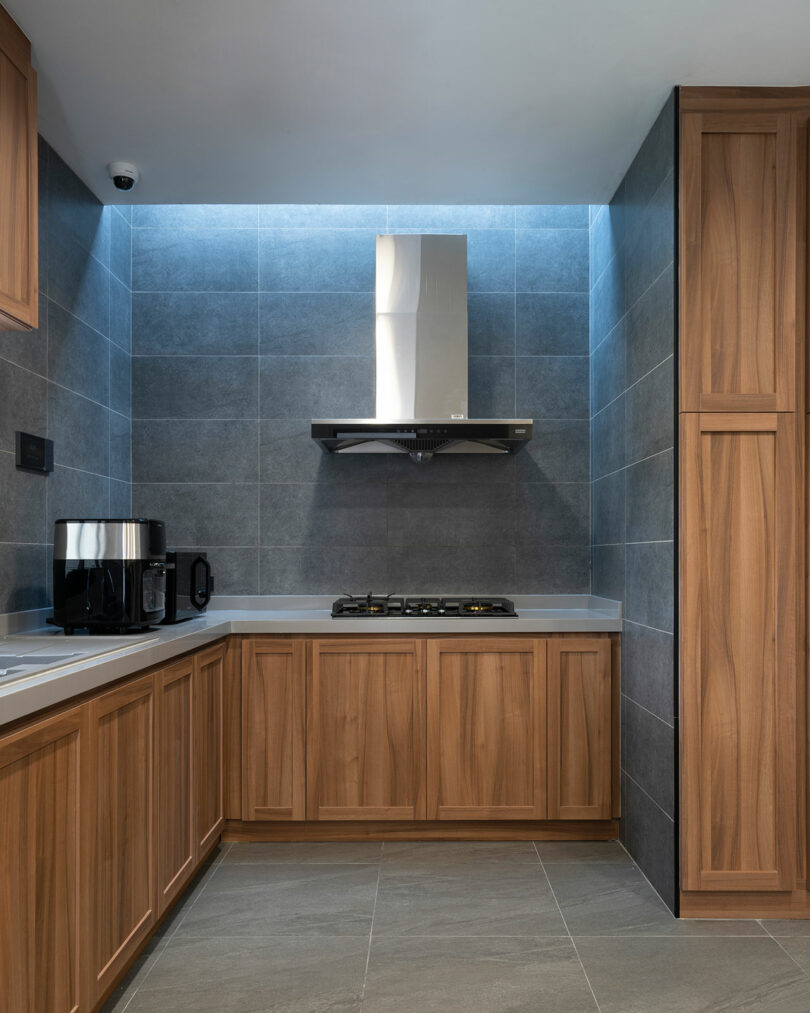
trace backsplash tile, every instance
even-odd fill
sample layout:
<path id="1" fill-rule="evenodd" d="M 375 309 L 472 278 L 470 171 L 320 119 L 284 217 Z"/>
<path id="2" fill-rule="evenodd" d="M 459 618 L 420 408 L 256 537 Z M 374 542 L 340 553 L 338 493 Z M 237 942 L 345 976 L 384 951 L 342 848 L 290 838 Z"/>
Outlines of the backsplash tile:
<path id="1" fill-rule="evenodd" d="M 0 613 L 47 607 L 50 603 L 51 548 L 54 519 L 66 516 L 129 516 L 131 509 L 129 405 L 130 365 L 129 212 L 103 206 L 41 137 L 39 141 L 39 328 L 29 333 L 0 332 L 0 486 L 4 490 L 0 510 Z M 14 430 L 46 436 L 54 441 L 55 470 L 48 476 L 28 473 L 14 468 Z"/>
<path id="2" fill-rule="evenodd" d="M 216 587 L 225 594 L 254 583 L 263 593 L 343 591 L 348 584 L 418 591 L 438 590 L 501 591 L 589 590 L 588 273 L 587 207 L 517 208 L 509 206 L 385 206 L 277 205 L 257 208 L 258 229 L 248 226 L 248 209 L 235 209 L 229 221 L 223 208 L 133 210 L 133 467 L 136 509 L 170 520 L 169 541 L 219 552 L 260 545 L 256 574 L 243 580 L 231 555 Z M 309 437 L 312 417 L 371 417 L 374 413 L 374 267 L 376 234 L 387 231 L 464 233 L 468 236 L 469 410 L 476 417 L 535 417 L 537 439 L 517 457 L 439 456 L 423 467 L 393 455 L 325 456 Z M 192 267 L 207 288 L 206 257 L 190 251 L 221 243 L 229 225 L 232 236 L 244 229 L 259 252 L 259 277 L 242 291 L 189 292 Z M 578 278 L 579 291 L 523 292 L 516 283 L 515 250 L 527 232 L 549 234 L 546 257 L 564 256 L 559 279 Z M 219 513 L 205 522 L 207 540 L 191 539 L 182 517 L 206 488 L 238 510 L 234 487 L 261 482 L 233 526 L 258 526 L 253 540 L 241 544 L 221 529 Z M 515 545 L 524 556 L 518 577 Z M 536 557 L 526 551 L 534 545 L 545 547 Z"/>

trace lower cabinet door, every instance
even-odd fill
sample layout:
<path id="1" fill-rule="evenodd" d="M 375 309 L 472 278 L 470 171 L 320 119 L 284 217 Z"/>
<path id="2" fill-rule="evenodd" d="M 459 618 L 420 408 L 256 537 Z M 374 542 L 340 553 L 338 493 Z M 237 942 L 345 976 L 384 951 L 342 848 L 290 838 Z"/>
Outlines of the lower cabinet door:
<path id="1" fill-rule="evenodd" d="M 608 638 L 568 639 L 552 638 L 548 643 L 548 819 L 610 819 L 612 810 L 612 719 L 611 643 Z"/>
<path id="2" fill-rule="evenodd" d="M 89 908 L 89 990 L 92 1003 L 112 984 L 150 930 L 156 918 L 156 886 L 154 818 L 155 754 L 154 676 L 148 675 L 104 694 L 90 702 L 89 767 L 86 823 L 87 897 Z"/>
<path id="3" fill-rule="evenodd" d="M 541 639 L 514 639 L 489 636 L 478 638 L 429 640 L 427 646 L 427 818 L 443 820 L 506 819 L 545 819 L 547 812 L 546 785 L 546 642 Z"/>
<path id="4" fill-rule="evenodd" d="M 224 821 L 224 682 L 225 646 L 221 644 L 197 653 L 194 658 L 193 690 L 194 706 L 194 753 L 193 772 L 195 823 L 195 864 L 204 856 L 222 832 Z"/>
<path id="5" fill-rule="evenodd" d="M 156 673 L 157 727 L 157 768 L 158 914 L 162 914 L 186 883 L 195 866 L 195 838 L 192 766 L 193 694 L 194 661 L 191 657 Z"/>
<path id="6" fill-rule="evenodd" d="M 305 820 L 305 650 L 303 641 L 284 638 L 267 637 L 244 640 L 242 650 L 242 820 Z"/>
<path id="7" fill-rule="evenodd" d="M 326 820 L 413 820 L 425 818 L 425 693 L 424 640 L 383 640 L 312 641 L 307 689 L 307 818 Z"/>
<path id="8" fill-rule="evenodd" d="M 688 414 L 681 417 L 681 655 L 681 768 L 681 872 L 684 891 L 786 891 L 792 889 L 805 862 L 796 855 L 801 835 L 798 819 L 807 741 L 797 725 L 805 705 L 802 615 L 804 588 L 802 483 L 803 433 L 794 415 L 780 413 L 734 414 Z"/>
<path id="9" fill-rule="evenodd" d="M 80 898 L 87 888 L 82 882 L 80 826 L 82 752 L 86 733 L 81 707 L 0 739 L 0 1008 L 5 1013 L 81 1013 L 91 1008 L 80 966 L 86 955 Z"/>

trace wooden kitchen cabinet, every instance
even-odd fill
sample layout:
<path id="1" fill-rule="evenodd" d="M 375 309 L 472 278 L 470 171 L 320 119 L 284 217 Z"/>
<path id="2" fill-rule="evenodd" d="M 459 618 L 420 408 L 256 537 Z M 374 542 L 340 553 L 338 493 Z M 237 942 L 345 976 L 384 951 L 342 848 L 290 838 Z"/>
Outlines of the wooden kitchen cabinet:
<path id="1" fill-rule="evenodd" d="M 268 637 L 243 640 L 242 669 L 242 820 L 304 820 L 306 815 L 305 730 L 306 718 L 305 689 L 305 650 L 303 640 Z"/>
<path id="2" fill-rule="evenodd" d="M 224 690 L 225 646 L 220 644 L 197 653 L 193 660 L 193 691 L 194 709 L 193 732 L 193 784 L 195 825 L 194 836 L 194 861 L 195 867 L 210 849 L 221 834 L 224 821 Z"/>
<path id="3" fill-rule="evenodd" d="M 158 915 L 162 913 L 171 903 L 191 876 L 195 865 L 195 808 L 193 775 L 194 757 L 194 704 L 193 685 L 195 666 L 192 656 L 156 673 L 157 749 L 157 843 Z"/>
<path id="4" fill-rule="evenodd" d="M 803 282 L 804 198 L 800 175 L 805 160 L 799 143 L 806 144 L 804 122 L 774 99 L 768 110 L 755 99 L 725 108 L 711 108 L 712 96 L 702 99 L 687 88 L 682 91 L 680 172 L 681 188 L 680 304 L 681 411 L 765 412 L 801 410 L 803 395 L 804 286 Z"/>
<path id="5" fill-rule="evenodd" d="M 6 1013 L 83 1013 L 91 1009 L 86 984 L 81 975 L 84 926 L 81 898 L 85 891 L 81 826 L 83 750 L 86 746 L 87 728 L 85 709 L 76 708 L 0 739 L 0 922 L 0 1008 Z"/>
<path id="6" fill-rule="evenodd" d="M 802 548 L 801 464 L 803 427 L 794 414 L 686 414 L 681 417 L 681 630 L 682 702 L 681 706 L 682 884 L 686 891 L 790 891 L 797 878 L 797 841 L 801 839 L 799 824 L 799 743 L 797 727 L 804 697 L 799 682 L 799 652 L 801 648 Z"/>
<path id="7" fill-rule="evenodd" d="M 426 795 L 425 758 L 425 641 L 420 639 L 388 639 L 383 638 L 314 640 L 309 643 L 307 691 L 307 819 L 318 820 L 416 820 L 425 818 Z"/>
<path id="8" fill-rule="evenodd" d="M 0 330 L 30 330 L 38 325 L 38 246 L 37 115 L 36 74 L 31 65 L 30 44 L 5 10 L 0 5 Z"/>
<path id="9" fill-rule="evenodd" d="M 546 704 L 547 694 L 546 641 L 542 639 L 512 639 L 494 635 L 474 638 L 429 640 L 427 646 L 427 818 L 435 820 L 513 819 L 545 819 L 547 815 Z"/>
<path id="10" fill-rule="evenodd" d="M 155 837 L 155 709 L 154 676 L 148 675 L 125 683 L 89 702 L 89 756 L 86 808 L 83 818 L 86 839 L 84 850 L 87 863 L 86 891 L 88 936 L 84 941 L 90 1002 L 99 998 L 122 972 L 149 932 L 156 918 L 157 891 L 156 886 L 157 845 Z"/>
<path id="11" fill-rule="evenodd" d="M 612 811 L 613 689 L 611 666 L 611 641 L 606 638 L 578 638 L 550 639 L 548 643 L 548 818 L 577 820 L 590 819 L 609 819 Z"/>

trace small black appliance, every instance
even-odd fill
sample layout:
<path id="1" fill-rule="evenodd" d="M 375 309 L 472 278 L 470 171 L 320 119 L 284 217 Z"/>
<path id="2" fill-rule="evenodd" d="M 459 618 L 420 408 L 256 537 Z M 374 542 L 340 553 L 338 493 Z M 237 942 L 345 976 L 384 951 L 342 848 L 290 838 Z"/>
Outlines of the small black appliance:
<path id="1" fill-rule="evenodd" d="M 68 635 L 79 629 L 87 629 L 92 633 L 125 633 L 146 628 L 162 621 L 165 611 L 166 565 L 165 528 L 163 521 L 136 518 L 132 519 L 60 519 L 55 522 L 53 576 L 54 616 L 50 622 L 63 628 Z"/>
<path id="2" fill-rule="evenodd" d="M 205 612 L 213 592 L 214 582 L 206 553 L 169 550 L 166 554 L 167 579 L 166 584 L 166 608 L 162 624 L 174 624 L 196 617 Z"/>

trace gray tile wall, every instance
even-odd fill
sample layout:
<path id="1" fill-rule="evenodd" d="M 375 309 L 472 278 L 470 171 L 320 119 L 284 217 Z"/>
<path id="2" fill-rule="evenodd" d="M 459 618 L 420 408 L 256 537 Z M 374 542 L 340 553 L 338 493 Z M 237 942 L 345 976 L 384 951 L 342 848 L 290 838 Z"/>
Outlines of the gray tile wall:
<path id="1" fill-rule="evenodd" d="M 209 550 L 220 594 L 331 593 L 350 591 L 587 592 L 589 587 L 588 207 L 436 206 L 269 206 L 134 207 L 132 226 L 133 507 L 136 513 L 162 517 L 174 546 Z M 536 420 L 535 441 L 516 458 L 438 457 L 423 467 L 394 455 L 339 458 L 323 456 L 308 436 L 310 418 L 371 416 L 374 411 L 374 285 L 375 235 L 387 231 L 464 232 L 468 235 L 471 416 L 529 416 Z"/>
<path id="2" fill-rule="evenodd" d="M 591 209 L 590 241 L 591 291 L 590 295 L 592 490 L 592 592 L 624 601 L 625 614 L 622 663 L 622 840 L 670 907 L 675 905 L 676 815 L 674 618 L 675 558 L 674 551 L 675 455 L 674 402 L 675 302 L 675 100 L 673 95 L 665 106 L 609 205 Z"/>
<path id="3" fill-rule="evenodd" d="M 131 509 L 130 432 L 130 210 L 102 206 L 43 139 L 39 143 L 40 272 L 39 330 L 31 333 L 0 332 L 0 614 L 49 606 L 53 522 L 58 517 L 128 515 Z M 48 477 L 16 470 L 14 458 L 15 430 L 49 436 L 54 442 L 54 472 Z"/>

